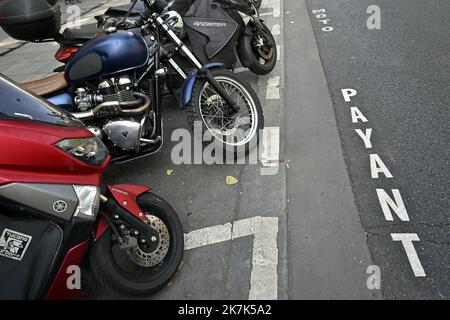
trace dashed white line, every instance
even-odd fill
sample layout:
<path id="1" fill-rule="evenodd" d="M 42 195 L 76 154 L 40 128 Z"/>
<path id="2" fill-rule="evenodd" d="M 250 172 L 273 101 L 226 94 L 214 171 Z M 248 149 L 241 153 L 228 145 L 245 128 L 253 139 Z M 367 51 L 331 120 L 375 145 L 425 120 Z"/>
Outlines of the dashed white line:
<path id="1" fill-rule="evenodd" d="M 266 4 L 266 7 L 273 8 L 273 17 L 278 18 L 281 16 L 281 0 L 265 0 Z"/>
<path id="2" fill-rule="evenodd" d="M 279 24 L 274 24 L 272 28 L 272 35 L 280 35 L 281 31 L 281 28 Z"/>
<path id="3" fill-rule="evenodd" d="M 279 100 L 280 98 L 280 91 L 279 87 L 280 83 L 280 76 L 274 76 L 269 78 L 267 87 L 266 100 Z"/>

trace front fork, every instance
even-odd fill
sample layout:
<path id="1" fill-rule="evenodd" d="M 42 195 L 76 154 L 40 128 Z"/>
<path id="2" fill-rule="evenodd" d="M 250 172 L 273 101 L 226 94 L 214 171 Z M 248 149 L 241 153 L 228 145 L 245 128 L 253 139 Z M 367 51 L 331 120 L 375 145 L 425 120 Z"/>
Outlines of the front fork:
<path id="1" fill-rule="evenodd" d="M 148 219 L 136 202 L 136 198 L 141 194 L 150 190 L 149 187 L 133 185 L 119 185 L 117 186 L 108 187 L 111 195 L 109 198 L 104 195 L 100 195 L 100 202 L 104 209 L 101 213 L 101 217 L 98 222 L 97 229 L 95 233 L 95 240 L 99 239 L 108 228 L 111 228 L 112 232 L 117 235 L 122 245 L 126 244 L 122 236 L 124 230 L 130 230 L 133 232 L 128 236 L 138 237 L 148 243 L 156 246 L 159 242 L 160 238 L 159 232 L 150 225 L 146 223 Z"/>
<path id="2" fill-rule="evenodd" d="M 177 48 L 183 52 L 199 71 L 198 74 L 204 78 L 214 89 L 219 95 L 227 104 L 230 108 L 232 112 L 238 112 L 238 107 L 236 103 L 230 96 L 226 91 L 224 87 L 217 81 L 208 68 L 204 66 L 186 46 L 176 34 L 166 25 L 161 17 L 157 17 L 156 20 L 159 25 L 166 31 L 172 40 L 177 46 Z"/>

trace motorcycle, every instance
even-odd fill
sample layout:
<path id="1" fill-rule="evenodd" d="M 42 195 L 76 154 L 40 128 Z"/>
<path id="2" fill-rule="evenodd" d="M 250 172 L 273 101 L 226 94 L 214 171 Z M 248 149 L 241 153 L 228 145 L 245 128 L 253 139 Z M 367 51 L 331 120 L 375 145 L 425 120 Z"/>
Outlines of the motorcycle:
<path id="1" fill-rule="evenodd" d="M 183 17 L 187 38 L 194 53 L 202 63 L 217 62 L 224 63 L 227 69 L 233 69 L 239 59 L 242 65 L 258 75 L 265 75 L 269 73 L 275 68 L 277 60 L 277 49 L 275 40 L 271 32 L 260 17 L 257 10 L 252 4 L 252 0 L 204 0 L 200 1 L 188 0 L 178 0 L 174 1 L 162 0 L 151 0 L 151 10 L 158 13 L 170 11 L 176 11 Z M 109 8 L 102 16 L 97 16 L 97 28 L 93 25 L 82 26 L 79 30 L 67 28 L 64 32 L 64 38 L 69 41 L 63 42 L 55 57 L 61 62 L 65 62 L 70 56 L 70 52 L 74 52 L 83 43 L 93 38 L 98 33 L 98 29 L 113 27 L 125 29 L 141 27 L 146 16 L 145 6 L 135 0 L 131 5 L 126 5 Z"/>
<path id="2" fill-rule="evenodd" d="M 0 206 L 0 299 L 73 299 L 83 297 L 82 279 L 87 266 L 92 272 L 94 283 L 110 288 L 116 292 L 131 296 L 146 295 L 162 288 L 175 274 L 182 259 L 184 247 L 184 237 L 180 220 L 172 207 L 161 197 L 151 192 L 152 188 L 147 186 L 124 184 L 109 186 L 101 193 L 100 180 L 111 159 L 104 144 L 78 120 L 69 113 L 53 105 L 0 74 L 0 151 Z"/>
<path id="3" fill-rule="evenodd" d="M 218 150 L 235 155 L 244 154 L 258 144 L 260 132 L 264 125 L 263 114 L 260 102 L 256 94 L 248 84 L 241 81 L 235 74 L 223 69 L 220 63 L 202 64 L 180 39 L 178 35 L 184 31 L 181 17 L 176 12 L 169 12 L 163 15 L 150 14 L 140 29 L 130 31 L 111 29 L 82 46 L 69 60 L 64 71 L 46 78 L 22 84 L 26 88 L 44 97 L 51 103 L 63 107 L 85 123 L 89 130 L 104 142 L 111 154 L 113 162 L 124 162 L 155 153 L 161 148 L 163 141 L 163 131 L 161 111 L 163 85 L 169 86 L 170 73 L 176 73 L 182 80 L 181 107 L 186 109 L 189 125 L 193 130 L 196 122 L 200 123 L 205 137 L 207 132 Z M 58 4 L 51 5 L 53 0 L 34 0 L 27 8 L 37 10 L 40 21 L 29 12 L 24 16 L 21 4 L 24 0 L 0 2 L 0 26 L 14 38 L 39 42 L 52 41 L 59 37 L 60 19 L 55 12 L 59 12 Z M 149 10 L 152 0 L 146 0 L 145 4 Z M 48 16 L 43 15 L 46 4 Z M 179 66 L 177 59 L 186 65 Z M 14 9 L 23 15 L 15 14 Z"/>

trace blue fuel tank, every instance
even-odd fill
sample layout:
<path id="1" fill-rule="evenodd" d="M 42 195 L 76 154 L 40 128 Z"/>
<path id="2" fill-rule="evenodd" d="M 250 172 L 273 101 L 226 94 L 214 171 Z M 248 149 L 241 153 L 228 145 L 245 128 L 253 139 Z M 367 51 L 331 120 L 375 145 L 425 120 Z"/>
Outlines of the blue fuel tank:
<path id="1" fill-rule="evenodd" d="M 71 58 L 67 64 L 65 71 L 65 77 L 69 84 L 76 85 L 99 78 L 104 78 L 145 66 L 149 58 L 149 51 L 148 46 L 144 38 L 129 31 L 119 31 L 109 34 L 104 34 L 89 41 L 78 50 Z"/>

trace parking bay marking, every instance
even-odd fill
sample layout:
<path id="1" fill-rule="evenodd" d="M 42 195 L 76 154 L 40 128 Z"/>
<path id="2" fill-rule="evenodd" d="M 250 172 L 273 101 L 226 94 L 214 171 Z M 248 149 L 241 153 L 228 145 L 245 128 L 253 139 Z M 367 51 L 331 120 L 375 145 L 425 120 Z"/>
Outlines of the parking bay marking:
<path id="1" fill-rule="evenodd" d="M 239 238 L 254 235 L 253 246 L 252 266 L 250 282 L 249 300 L 262 300 L 277 299 L 278 283 L 278 249 L 277 245 L 278 225 L 278 217 L 257 217 L 245 219 L 221 225 L 214 226 L 193 231 L 185 235 L 185 250 L 190 250 L 206 246 L 233 240 Z"/>

